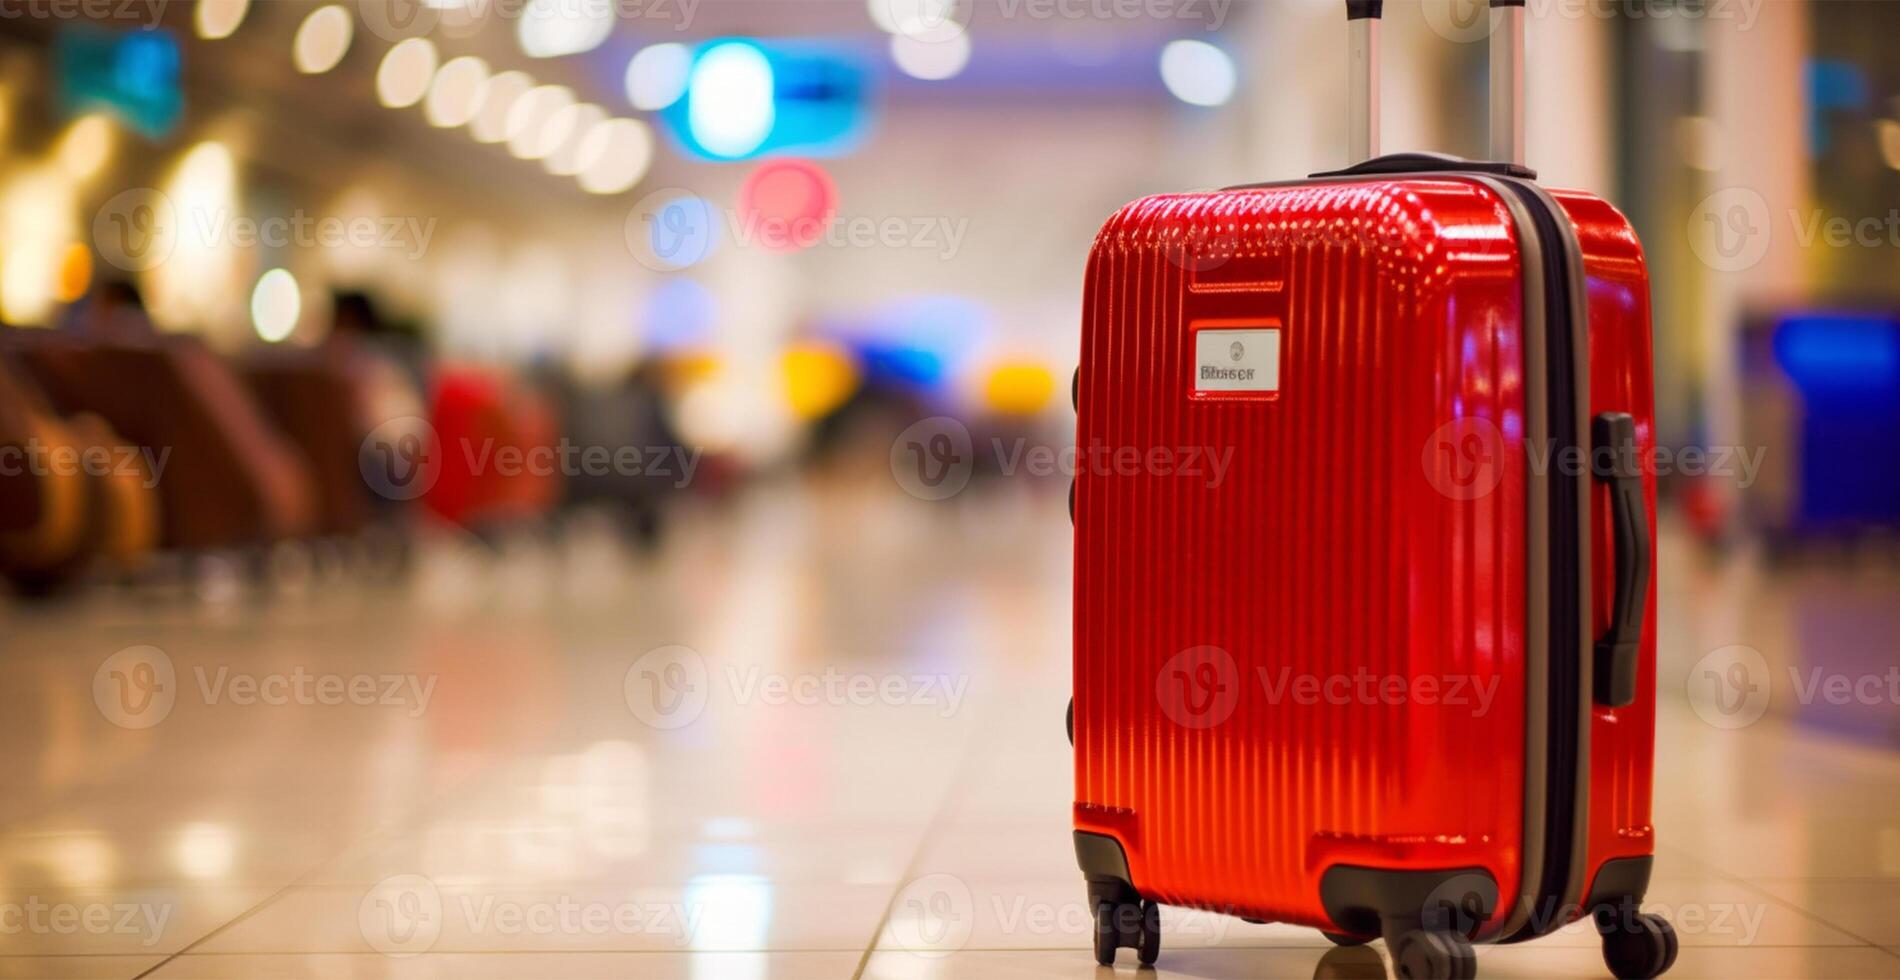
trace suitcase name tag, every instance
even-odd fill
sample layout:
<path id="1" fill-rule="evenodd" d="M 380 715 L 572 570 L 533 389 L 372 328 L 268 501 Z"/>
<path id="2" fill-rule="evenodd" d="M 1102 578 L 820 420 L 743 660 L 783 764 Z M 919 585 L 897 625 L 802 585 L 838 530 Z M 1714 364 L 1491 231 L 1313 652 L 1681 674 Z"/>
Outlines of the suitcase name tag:
<path id="1" fill-rule="evenodd" d="M 1195 360 L 1194 389 L 1196 393 L 1225 392 L 1275 392 L 1279 391 L 1280 329 L 1215 329 L 1195 330 Z"/>

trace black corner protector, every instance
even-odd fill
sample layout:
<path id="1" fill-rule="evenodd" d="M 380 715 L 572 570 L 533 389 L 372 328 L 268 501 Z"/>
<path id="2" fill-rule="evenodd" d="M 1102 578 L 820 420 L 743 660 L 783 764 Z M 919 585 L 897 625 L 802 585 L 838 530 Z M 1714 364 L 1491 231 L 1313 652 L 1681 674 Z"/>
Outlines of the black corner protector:
<path id="1" fill-rule="evenodd" d="M 1584 911 L 1591 912 L 1601 908 L 1613 908 L 1626 904 L 1641 904 L 1646 894 L 1653 868 L 1653 856 L 1614 858 L 1606 861 L 1599 867 L 1588 896 L 1582 906 Z"/>
<path id="2" fill-rule="evenodd" d="M 1111 836 L 1076 830 L 1073 836 L 1078 865 L 1086 877 L 1093 880 L 1116 880 L 1133 887 L 1125 852 L 1119 840 Z"/>
<path id="3" fill-rule="evenodd" d="M 1369 19 L 1378 19 L 1382 17 L 1383 9 L 1383 0 L 1346 0 L 1348 20 Z"/>
<path id="4" fill-rule="evenodd" d="M 1341 932 L 1361 936 L 1378 936 L 1401 928 L 1420 927 L 1451 930 L 1470 936 L 1498 910 L 1498 887 L 1495 878 L 1481 867 L 1410 871 L 1343 865 L 1330 866 L 1321 877 L 1321 905 Z"/>

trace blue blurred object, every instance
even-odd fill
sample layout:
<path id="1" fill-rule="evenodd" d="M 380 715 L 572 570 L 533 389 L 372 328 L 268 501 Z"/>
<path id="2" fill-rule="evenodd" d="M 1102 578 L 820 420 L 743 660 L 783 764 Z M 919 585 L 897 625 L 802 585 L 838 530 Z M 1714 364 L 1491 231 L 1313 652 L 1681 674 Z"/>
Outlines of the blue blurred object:
<path id="1" fill-rule="evenodd" d="M 119 33 L 77 24 L 61 30 L 57 43 L 57 90 L 61 111 L 69 116 L 102 109 L 112 113 L 131 128 L 151 139 L 163 139 L 173 131 L 184 107 L 180 83 L 180 52 L 175 38 L 169 31 L 158 29 Z"/>
<path id="2" fill-rule="evenodd" d="M 1840 111 L 1857 112 L 1867 106 L 1870 97 L 1867 78 L 1859 66 L 1844 61 L 1811 58 L 1805 65 L 1806 87 L 1809 99 L 1807 110 L 1808 138 L 1811 155 L 1819 157 L 1831 148 L 1831 135 L 1828 128 L 1828 113 Z"/>
<path id="3" fill-rule="evenodd" d="M 705 43 L 695 51 L 686 94 L 658 115 L 669 138 L 684 152 L 703 159 L 731 161 L 777 153 L 826 158 L 851 152 L 861 144 L 868 126 L 869 82 L 867 72 L 848 46 L 806 41 L 727 39 Z"/>
<path id="4" fill-rule="evenodd" d="M 909 388 L 932 389 L 942 386 L 990 327 L 990 313 L 983 305 L 963 296 L 934 294 L 907 298 L 883 305 L 866 318 L 839 325 L 827 331 L 849 347 L 862 363 L 867 381 L 882 381 Z"/>
<path id="5" fill-rule="evenodd" d="M 655 353 L 667 353 L 700 345 L 709 338 L 718 315 L 718 301 L 707 288 L 696 280 L 683 276 L 664 279 L 647 298 L 643 318 L 649 350 Z"/>
<path id="6" fill-rule="evenodd" d="M 1840 312 L 1806 312 L 1783 316 L 1772 329 L 1774 361 L 1796 392 L 1798 419 L 1794 425 L 1797 458 L 1790 530 L 1801 532 L 1876 525 L 1900 526 L 1900 318 L 1883 314 Z"/>

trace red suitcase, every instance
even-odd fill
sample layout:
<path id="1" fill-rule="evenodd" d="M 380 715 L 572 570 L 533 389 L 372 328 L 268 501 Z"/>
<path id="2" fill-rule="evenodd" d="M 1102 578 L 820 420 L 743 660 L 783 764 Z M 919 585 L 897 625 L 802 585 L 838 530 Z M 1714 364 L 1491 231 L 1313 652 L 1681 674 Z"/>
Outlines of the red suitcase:
<path id="1" fill-rule="evenodd" d="M 1677 940 L 1665 920 L 1640 911 L 1654 849 L 1650 816 L 1654 713 L 1652 385 L 1648 286 L 1642 249 L 1627 219 L 1594 195 L 1541 189 L 1521 165 L 1414 155 L 1388 156 L 1304 181 L 1146 198 L 1123 207 L 1099 232 L 1088 263 L 1078 381 L 1074 655 L 1075 846 L 1096 915 L 1096 958 L 1107 965 L 1125 945 L 1148 964 L 1158 955 L 1160 903 L 1312 926 L 1343 944 L 1384 937 L 1399 976 L 1474 977 L 1473 942 L 1525 941 L 1594 914 L 1613 974 L 1656 977 L 1674 961 Z M 1522 7 L 1494 2 L 1492 154 L 1521 161 Z M 1377 2 L 1350 3 L 1357 158 L 1373 152 Z"/>

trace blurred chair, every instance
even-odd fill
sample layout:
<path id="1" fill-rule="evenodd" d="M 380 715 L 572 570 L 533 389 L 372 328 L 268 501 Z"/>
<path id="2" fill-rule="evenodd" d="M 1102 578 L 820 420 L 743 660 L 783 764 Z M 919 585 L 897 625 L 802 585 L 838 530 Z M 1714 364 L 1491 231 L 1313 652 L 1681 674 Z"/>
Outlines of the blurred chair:
<path id="1" fill-rule="evenodd" d="M 202 550 L 260 545 L 305 534 L 315 525 L 315 502 L 308 467 L 302 456 L 273 430 L 252 397 L 228 366 L 194 337 L 152 337 L 146 340 L 95 344 L 69 337 L 49 336 L 25 349 L 24 357 L 57 407 L 69 413 L 94 412 L 132 443 L 145 448 L 164 462 L 158 481 L 164 544 L 175 549 Z"/>
<path id="2" fill-rule="evenodd" d="M 361 410 L 364 399 L 347 361 L 324 350 L 272 349 L 253 355 L 243 369 L 252 394 L 283 435 L 294 443 L 308 461 L 316 498 L 316 532 L 326 535 L 349 535 L 362 531 L 372 518 L 372 496 L 359 471 L 359 455 L 369 430 Z"/>
<path id="3" fill-rule="evenodd" d="M 0 571 L 25 592 L 40 593 L 54 590 L 101 561 L 117 571 L 137 569 L 157 547 L 158 505 L 152 477 L 137 449 L 118 436 L 104 420 L 87 412 L 62 420 L 53 413 L 42 394 L 9 364 L 10 358 L 0 360 L 0 451 L 6 454 L 0 469 Z"/>

